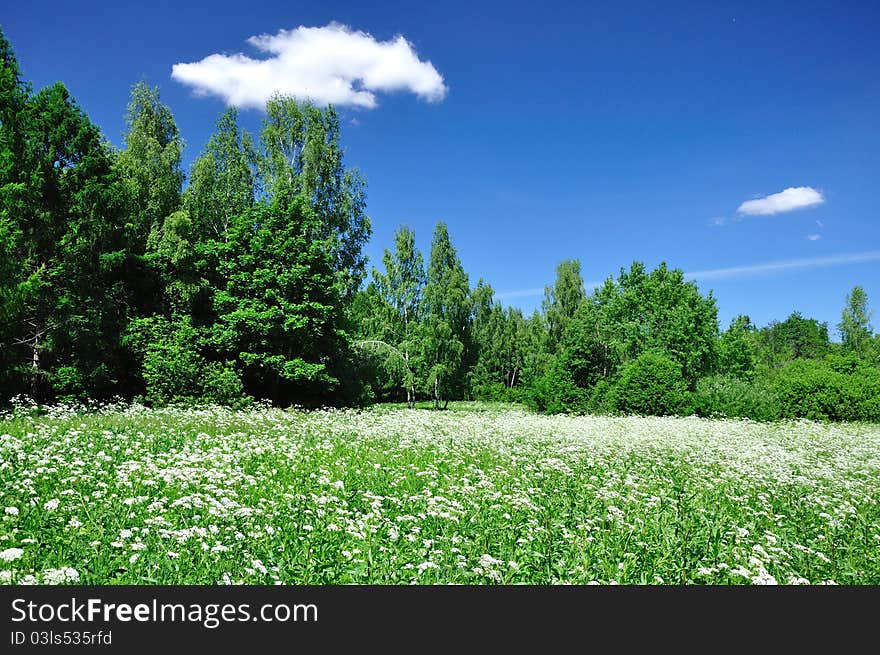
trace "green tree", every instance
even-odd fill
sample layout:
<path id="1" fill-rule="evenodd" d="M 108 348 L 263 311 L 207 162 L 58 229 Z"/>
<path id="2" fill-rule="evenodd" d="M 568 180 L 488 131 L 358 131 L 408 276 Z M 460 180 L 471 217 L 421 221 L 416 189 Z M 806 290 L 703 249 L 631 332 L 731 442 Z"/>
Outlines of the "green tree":
<path id="1" fill-rule="evenodd" d="M 625 366 L 612 392 L 612 401 L 617 411 L 647 415 L 665 415 L 685 413 L 688 408 L 689 398 L 686 382 L 682 376 L 680 364 L 664 353 L 650 350 L 644 352 Z"/>
<path id="2" fill-rule="evenodd" d="M 223 241 L 230 226 L 236 217 L 252 207 L 255 200 L 257 181 L 253 167 L 258 157 L 249 133 L 239 128 L 237 109 L 229 108 L 221 114 L 203 153 L 193 163 L 184 203 L 194 225 L 195 232 L 202 238 L 210 238 Z"/>
<path id="3" fill-rule="evenodd" d="M 433 399 L 435 408 L 439 408 L 444 400 L 446 405 L 451 395 L 462 392 L 465 381 L 463 366 L 465 350 L 469 339 L 470 310 L 468 277 L 451 243 L 446 225 L 442 222 L 437 222 L 433 236 L 424 295 L 425 301 L 425 319 L 420 328 L 420 360 L 425 376 L 426 387 Z"/>
<path id="4" fill-rule="evenodd" d="M 546 286 L 542 306 L 548 326 L 548 345 L 553 353 L 561 344 L 566 326 L 586 297 L 586 293 L 581 273 L 581 266 L 578 259 L 569 259 L 561 262 L 556 268 L 556 279 L 553 286 Z"/>
<path id="5" fill-rule="evenodd" d="M 757 330 L 748 316 L 739 315 L 732 320 L 728 329 L 720 335 L 718 347 L 718 370 L 726 375 L 738 378 L 747 379 L 753 377 L 758 358 Z"/>
<path id="6" fill-rule="evenodd" d="M 386 248 L 383 256 L 384 272 L 373 269 L 374 285 L 382 302 L 377 308 L 384 320 L 368 341 L 385 349 L 403 360 L 404 383 L 408 407 L 414 407 L 416 381 L 412 365 L 413 353 L 417 350 L 418 328 L 423 312 L 424 289 L 426 281 L 423 258 L 415 245 L 415 233 L 405 225 L 395 231 L 395 249 L 393 253 Z"/>
<path id="7" fill-rule="evenodd" d="M 180 207 L 182 186 L 184 177 L 181 167 L 183 143 L 169 107 L 161 102 L 158 87 L 150 87 L 144 82 L 139 82 L 132 87 L 126 118 L 125 149 L 119 154 L 116 164 L 126 195 L 127 231 L 128 240 L 137 254 L 145 254 L 149 234 L 160 230 L 166 218 Z"/>
<path id="8" fill-rule="evenodd" d="M 838 328 L 845 350 L 854 354 L 860 358 L 867 358 L 871 350 L 872 338 L 871 313 L 868 307 L 867 294 L 861 286 L 855 286 L 847 296 L 841 319 Z"/>
<path id="9" fill-rule="evenodd" d="M 799 312 L 793 312 L 784 322 L 774 321 L 760 330 L 761 356 L 764 364 L 776 368 L 794 359 L 819 359 L 830 352 L 830 344 L 827 325 L 816 320 L 804 318 Z"/>
<path id="10" fill-rule="evenodd" d="M 684 379 L 691 385 L 715 366 L 718 329 L 716 304 L 711 292 L 704 298 L 694 282 L 685 280 L 681 269 L 668 269 L 664 262 L 651 272 L 647 272 L 643 264 L 635 262 L 628 271 L 622 269 L 616 284 L 608 282 L 594 294 L 593 301 L 597 307 L 603 339 L 615 342 L 610 347 L 620 352 L 621 363 L 634 359 L 647 350 L 663 351 L 681 366 Z"/>
<path id="11" fill-rule="evenodd" d="M 348 299 L 356 292 L 365 276 L 366 260 L 362 250 L 371 233 L 370 222 L 365 213 L 366 200 L 364 183 L 357 171 L 345 168 L 339 140 L 339 116 L 333 108 L 320 109 L 309 103 L 301 103 L 290 97 L 276 96 L 269 100 L 261 136 L 262 153 L 258 163 L 264 192 L 284 204 L 294 197 L 305 196 L 321 222 L 321 229 L 317 235 L 325 244 L 331 254 L 336 280 L 343 298 Z"/>
<path id="12" fill-rule="evenodd" d="M 26 214 L 27 189 L 26 182 L 28 177 L 24 166 L 25 142 L 24 114 L 30 91 L 27 84 L 22 81 L 18 63 L 11 45 L 0 29 L 0 394 L 0 398 L 6 398 L 15 391 L 18 350 L 12 343 L 20 338 L 16 326 L 23 309 L 22 286 L 25 282 L 24 272 L 16 258 L 21 248 L 23 236 L 19 217 Z"/>
<path id="13" fill-rule="evenodd" d="M 474 310 L 471 331 L 471 341 L 475 355 L 469 376 L 472 388 L 478 396 L 496 400 L 510 398 L 509 390 L 521 385 L 526 363 L 526 348 L 529 342 L 528 326 L 520 309 L 512 308 L 504 309 L 499 301 L 493 301 L 493 289 L 481 279 L 471 293 Z"/>
<path id="14" fill-rule="evenodd" d="M 26 135 L 21 156 L 21 182 L 10 195 L 4 194 L 4 219 L 13 223 L 4 241 L 18 269 L 14 292 L 16 309 L 10 346 L 19 376 L 19 388 L 28 388 L 35 399 L 42 400 L 53 390 L 63 396 L 91 394 L 97 396 L 108 395 L 125 373 L 118 360 L 119 336 L 126 320 L 122 273 L 127 247 L 118 223 L 121 204 L 113 169 L 112 153 L 96 127 L 70 97 L 65 87 L 58 82 L 29 98 L 21 114 L 22 133 Z"/>
<path id="15" fill-rule="evenodd" d="M 213 241 L 222 284 L 214 295 L 216 321 L 210 329 L 210 339 L 216 348 L 218 359 L 235 362 L 242 372 L 245 391 L 254 396 L 267 398 L 276 403 L 310 403 L 331 401 L 331 392 L 339 386 L 339 366 L 345 357 L 346 335 L 343 330 L 338 289 L 334 283 L 331 256 L 317 237 L 324 226 L 305 198 L 300 197 L 288 202 L 263 200 L 238 216 L 228 230 L 224 241 Z"/>

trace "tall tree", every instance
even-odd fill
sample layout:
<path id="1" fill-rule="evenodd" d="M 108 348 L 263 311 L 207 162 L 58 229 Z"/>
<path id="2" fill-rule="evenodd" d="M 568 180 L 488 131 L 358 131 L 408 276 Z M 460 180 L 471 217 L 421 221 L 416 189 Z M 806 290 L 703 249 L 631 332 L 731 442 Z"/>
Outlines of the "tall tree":
<path id="1" fill-rule="evenodd" d="M 451 395 L 463 390 L 465 376 L 462 368 L 470 323 L 469 288 L 468 278 L 450 240 L 446 225 L 442 222 L 437 222 L 433 235 L 425 289 L 425 318 L 421 331 L 421 358 L 426 374 L 426 386 L 433 399 L 435 408 L 440 408 L 442 401 L 446 406 Z"/>
<path id="2" fill-rule="evenodd" d="M 868 305 L 867 294 L 861 286 L 855 286 L 847 296 L 841 319 L 838 328 L 845 349 L 860 358 L 867 357 L 871 348 L 872 337 L 871 314 Z"/>
<path id="3" fill-rule="evenodd" d="M 504 396 L 496 397 L 495 389 L 511 389 L 520 385 L 526 364 L 527 326 L 520 309 L 512 308 L 503 309 L 500 302 L 496 301 L 475 315 L 473 327 L 473 339 L 478 355 L 470 374 L 474 390 L 495 399 L 503 399 Z"/>
<path id="4" fill-rule="evenodd" d="M 26 214 L 27 189 L 26 185 L 24 112 L 28 103 L 29 88 L 22 80 L 17 59 L 10 43 L 0 29 L 0 393 L 7 398 L 14 390 L 17 354 L 12 342 L 16 339 L 16 324 L 22 309 L 21 286 L 24 282 L 24 272 L 16 258 L 23 237 L 19 217 Z"/>
<path id="5" fill-rule="evenodd" d="M 119 154 L 117 165 L 127 196 L 127 228 L 129 241 L 142 255 L 146 248 L 147 240 L 151 232 L 160 230 L 166 218 L 179 208 L 184 177 L 181 167 L 183 143 L 169 107 L 161 102 L 158 87 L 150 87 L 144 82 L 139 82 L 132 87 L 126 118 L 125 149 Z"/>
<path id="6" fill-rule="evenodd" d="M 830 343 L 827 323 L 803 317 L 800 312 L 793 312 L 785 321 L 774 321 L 759 331 L 762 348 L 762 357 L 766 365 L 778 367 L 794 359 L 819 359 L 830 351 Z"/>
<path id="7" fill-rule="evenodd" d="M 23 113 L 24 132 L 27 136 L 22 159 L 25 179 L 15 220 L 18 238 L 12 249 L 19 268 L 17 327 L 12 343 L 29 384 L 31 395 L 40 400 L 52 389 L 64 395 L 108 395 L 120 372 L 114 359 L 124 318 L 120 271 L 125 258 L 125 240 L 117 227 L 120 205 L 110 149 L 98 130 L 70 97 L 65 87 L 58 82 L 30 98 Z"/>
<path id="8" fill-rule="evenodd" d="M 597 295 L 600 305 L 607 304 L 603 309 L 607 328 L 611 329 L 621 346 L 624 361 L 632 360 L 646 350 L 663 350 L 682 367 L 682 374 L 690 385 L 715 367 L 718 329 L 717 308 L 712 292 L 703 297 L 694 282 L 685 280 L 683 272 L 679 269 L 669 269 L 664 262 L 648 273 L 642 263 L 634 262 L 629 270 L 621 270 L 616 286 L 605 289 Z"/>
<path id="9" fill-rule="evenodd" d="M 211 238 L 222 241 L 234 219 L 253 205 L 257 193 L 254 167 L 257 157 L 252 138 L 249 133 L 239 128 L 237 109 L 229 108 L 221 114 L 203 153 L 196 159 L 192 167 L 189 184 L 185 196 L 185 206 L 196 231 L 202 238 Z"/>
<path id="10" fill-rule="evenodd" d="M 276 96 L 269 100 L 261 136 L 262 151 L 259 165 L 264 192 L 283 203 L 301 195 L 306 197 L 323 225 L 318 237 L 324 240 L 334 265 L 336 282 L 343 297 L 347 300 L 356 292 L 365 276 L 366 258 L 362 250 L 371 233 L 370 222 L 365 213 L 366 200 L 364 183 L 358 172 L 344 167 L 342 148 L 339 143 L 339 116 L 333 108 L 320 109 L 309 103 L 301 103 L 290 97 Z"/>
<path id="11" fill-rule="evenodd" d="M 229 228 L 226 240 L 215 243 L 222 284 L 214 296 L 217 318 L 211 329 L 211 337 L 221 359 L 233 361 L 242 369 L 245 390 L 255 396 L 268 398 L 277 403 L 307 403 L 331 400 L 330 392 L 339 386 L 339 363 L 344 360 L 346 337 L 343 331 L 338 288 L 334 285 L 332 261 L 321 240 L 315 238 L 322 228 L 322 223 L 304 197 L 289 202 L 261 201 L 240 215 Z"/>
<path id="12" fill-rule="evenodd" d="M 415 400 L 415 378 L 412 366 L 412 355 L 416 347 L 418 325 L 422 315 L 425 280 L 424 262 L 421 254 L 415 246 L 415 233 L 406 226 L 402 226 L 395 233 L 395 249 L 393 253 L 386 248 L 383 256 L 384 272 L 373 269 L 374 283 L 379 294 L 390 311 L 383 334 L 377 334 L 376 339 L 383 340 L 397 352 L 404 362 L 406 391 L 408 407 L 413 407 Z"/>
<path id="13" fill-rule="evenodd" d="M 717 309 L 712 295 L 702 296 L 694 283 L 685 281 L 683 272 L 678 269 L 669 269 L 663 264 L 649 273 L 641 263 L 635 261 L 629 270 L 622 269 L 617 280 L 609 279 L 584 302 L 567 325 L 556 359 L 548 371 L 545 387 L 562 410 L 584 411 L 588 398 L 584 390 L 593 389 L 601 380 L 606 384 L 620 373 L 624 366 L 649 350 L 663 351 L 680 368 L 683 379 L 692 386 L 715 366 L 718 330 Z"/>
<path id="14" fill-rule="evenodd" d="M 547 322 L 549 330 L 548 337 L 548 345 L 553 353 L 561 343 L 565 327 L 572 318 L 580 305 L 587 298 L 582 276 L 580 260 L 574 259 L 569 259 L 561 262 L 556 268 L 556 279 L 553 286 L 547 286 L 542 306 Z"/>
<path id="15" fill-rule="evenodd" d="M 125 208 L 125 237 L 127 245 L 126 282 L 129 304 L 137 317 L 167 310 L 164 305 L 177 303 L 180 292 L 167 292 L 177 271 L 168 270 L 165 254 L 170 250 L 168 242 L 176 237 L 175 249 L 180 250 L 181 222 L 186 217 L 181 214 L 181 190 L 184 178 L 181 166 L 183 143 L 170 108 L 161 101 L 158 88 L 140 82 L 132 86 L 125 119 L 127 129 L 124 137 L 125 147 L 118 155 L 115 168 L 124 192 Z"/>
<path id="16" fill-rule="evenodd" d="M 749 379 L 753 376 L 758 359 L 757 329 L 748 316 L 739 315 L 732 320 L 727 330 L 720 335 L 718 347 L 718 370 L 724 374 L 745 379 Z"/>

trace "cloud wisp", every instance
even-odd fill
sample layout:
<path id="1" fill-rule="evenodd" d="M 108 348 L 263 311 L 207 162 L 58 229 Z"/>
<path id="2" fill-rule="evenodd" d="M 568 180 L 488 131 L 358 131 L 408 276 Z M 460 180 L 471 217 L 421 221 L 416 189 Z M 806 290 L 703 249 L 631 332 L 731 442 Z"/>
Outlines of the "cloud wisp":
<path id="1" fill-rule="evenodd" d="M 685 273 L 686 279 L 699 281 L 715 279 L 727 279 L 776 273 L 799 269 L 863 263 L 880 261 L 880 251 L 869 251 L 865 252 L 836 255 L 782 261 L 715 269 Z"/>
<path id="2" fill-rule="evenodd" d="M 267 57 L 253 58 L 243 54 L 212 54 L 196 62 L 175 64 L 172 68 L 172 78 L 194 89 L 197 95 L 221 97 L 227 104 L 240 107 L 261 108 L 275 94 L 289 95 L 321 105 L 330 104 L 371 109 L 378 105 L 377 94 L 401 91 L 410 92 L 429 103 L 444 99 L 448 89 L 442 76 L 431 62 L 419 59 L 411 42 L 400 35 L 387 41 L 379 41 L 369 34 L 335 22 L 323 27 L 300 27 L 290 30 L 280 30 L 277 34 L 252 36 L 246 41 Z"/>
<path id="3" fill-rule="evenodd" d="M 876 262 L 880 261 L 880 250 L 864 252 L 798 259 L 689 272 L 683 273 L 686 280 L 702 281 L 717 279 L 731 279 L 743 277 L 759 276 L 801 269 Z M 495 297 L 500 300 L 507 300 L 525 297 L 535 297 L 544 294 L 544 288 L 534 288 L 509 291 L 498 293 Z M 584 284 L 587 289 L 599 287 L 603 283 L 597 282 L 589 282 Z"/>
<path id="4" fill-rule="evenodd" d="M 821 192 L 811 187 L 803 186 L 801 187 L 789 187 L 780 192 L 763 197 L 746 201 L 740 204 L 737 210 L 738 214 L 751 215 L 774 215 L 819 205 L 825 202 L 825 198 Z"/>

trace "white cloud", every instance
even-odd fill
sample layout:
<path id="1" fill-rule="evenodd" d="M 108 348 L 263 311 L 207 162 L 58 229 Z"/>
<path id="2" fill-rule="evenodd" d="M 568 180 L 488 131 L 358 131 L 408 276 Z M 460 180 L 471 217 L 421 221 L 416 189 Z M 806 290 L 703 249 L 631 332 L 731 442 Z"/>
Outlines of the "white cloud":
<path id="1" fill-rule="evenodd" d="M 372 108 L 377 105 L 376 94 L 381 92 L 408 91 L 429 102 L 442 100 L 448 90 L 443 78 L 430 61 L 421 61 L 410 42 L 400 35 L 388 41 L 378 41 L 370 34 L 336 23 L 322 27 L 298 27 L 292 30 L 281 30 L 277 34 L 252 36 L 246 41 L 269 57 L 256 59 L 240 53 L 230 55 L 212 54 L 197 62 L 175 64 L 172 69 L 172 78 L 193 88 L 197 94 L 220 96 L 228 105 L 261 108 L 274 93 L 291 95 L 303 100 L 309 99 L 320 105 L 329 104 Z"/>
<path id="2" fill-rule="evenodd" d="M 880 261 L 880 251 L 870 251 L 866 252 L 791 260 L 725 268 L 685 273 L 685 278 L 696 280 L 725 279 L 781 272 L 798 269 L 862 263 Z"/>
<path id="3" fill-rule="evenodd" d="M 806 239 L 812 241 L 817 241 L 821 239 L 821 235 L 817 234 L 810 234 L 806 236 Z"/>
<path id="4" fill-rule="evenodd" d="M 737 209 L 738 213 L 749 215 L 772 215 L 809 207 L 824 203 L 825 199 L 821 192 L 811 187 L 789 187 L 780 192 L 763 197 L 743 202 Z"/>

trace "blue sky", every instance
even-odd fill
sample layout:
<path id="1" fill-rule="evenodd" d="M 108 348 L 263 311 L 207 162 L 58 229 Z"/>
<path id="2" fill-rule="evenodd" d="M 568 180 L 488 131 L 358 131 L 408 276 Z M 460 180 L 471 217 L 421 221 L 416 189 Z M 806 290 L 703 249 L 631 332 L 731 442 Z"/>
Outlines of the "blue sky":
<path id="1" fill-rule="evenodd" d="M 271 58 L 246 39 L 301 27 L 323 28 L 335 22 L 370 35 L 375 43 L 342 55 L 333 43 L 316 60 L 343 57 L 340 67 L 373 66 L 349 90 L 370 92 L 373 108 L 341 101 L 347 162 L 366 175 L 374 235 L 367 251 L 375 264 L 400 223 L 410 224 L 426 254 L 434 221 L 445 220 L 473 283 L 483 276 L 505 301 L 529 311 L 540 304 L 540 288 L 553 281 L 555 265 L 564 258 L 580 258 L 586 281 L 599 281 L 637 259 L 653 266 L 662 261 L 693 274 L 702 289 L 715 291 L 722 323 L 743 312 L 761 325 L 797 310 L 835 326 L 848 289 L 861 283 L 876 309 L 880 306 L 880 7 L 877 3 L 565 3 L 259 2 L 173 2 L 17 3 L 3 8 L 0 23 L 19 55 L 25 76 L 38 87 L 61 79 L 114 144 L 120 145 L 129 86 L 142 78 L 159 87 L 187 142 L 186 166 L 201 150 L 225 101 L 215 94 L 196 95 L 196 81 L 171 77 L 174 64 L 199 62 L 211 54 Z M 407 52 L 372 56 L 400 34 Z M 243 125 L 258 130 L 261 111 L 244 109 Z M 786 191 L 755 206 L 747 202 Z M 203 79 L 211 70 L 190 69 Z"/>

